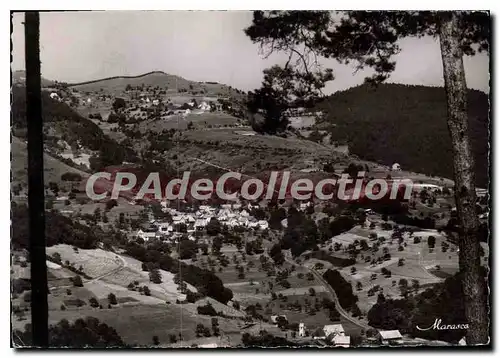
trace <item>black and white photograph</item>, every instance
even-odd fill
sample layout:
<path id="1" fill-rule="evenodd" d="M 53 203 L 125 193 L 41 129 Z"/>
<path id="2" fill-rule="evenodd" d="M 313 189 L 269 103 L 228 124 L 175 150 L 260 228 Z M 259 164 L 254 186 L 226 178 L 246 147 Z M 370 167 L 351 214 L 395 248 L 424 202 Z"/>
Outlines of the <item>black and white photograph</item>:
<path id="1" fill-rule="evenodd" d="M 189 10 L 32 11 L 10 12 L 10 343 L 17 350 L 28 348 L 298 349 L 355 350 L 359 348 L 487 348 L 492 346 L 491 225 L 492 131 L 491 64 L 492 14 L 486 10 L 375 10 Z"/>

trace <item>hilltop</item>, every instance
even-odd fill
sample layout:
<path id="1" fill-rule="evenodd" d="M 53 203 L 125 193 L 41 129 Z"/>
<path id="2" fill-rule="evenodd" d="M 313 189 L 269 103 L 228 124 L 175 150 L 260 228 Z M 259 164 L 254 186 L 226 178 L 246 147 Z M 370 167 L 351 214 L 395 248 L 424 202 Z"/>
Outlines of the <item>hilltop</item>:
<path id="1" fill-rule="evenodd" d="M 168 74 L 162 71 L 153 71 L 135 76 L 117 76 L 76 83 L 69 83 L 68 86 L 82 92 L 96 92 L 119 93 L 123 92 L 129 87 L 157 87 L 168 92 L 185 92 L 193 95 L 202 94 L 208 96 L 230 97 L 244 93 L 227 85 L 214 82 L 198 82 L 188 80 L 179 76 Z"/>
<path id="2" fill-rule="evenodd" d="M 438 87 L 412 86 L 399 84 L 383 84 L 376 88 L 366 85 L 359 86 L 331 95 L 318 106 L 326 114 L 321 122 L 316 124 L 316 128 L 326 130 L 331 134 L 331 140 L 348 143 L 350 152 L 364 159 L 390 165 L 396 162 L 406 169 L 435 176 L 453 178 L 453 167 L 451 141 L 448 131 L 446 119 L 447 114 L 445 93 L 444 88 Z M 488 180 L 489 106 L 488 97 L 485 93 L 475 90 L 468 90 L 469 131 L 475 159 L 477 184 L 486 187 Z"/>

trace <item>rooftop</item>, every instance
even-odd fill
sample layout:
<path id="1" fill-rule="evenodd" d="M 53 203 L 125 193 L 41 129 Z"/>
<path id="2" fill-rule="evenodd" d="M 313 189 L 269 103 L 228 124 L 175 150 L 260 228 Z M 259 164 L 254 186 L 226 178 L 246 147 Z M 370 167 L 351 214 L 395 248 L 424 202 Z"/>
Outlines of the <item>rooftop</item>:
<path id="1" fill-rule="evenodd" d="M 403 338 L 399 330 L 388 330 L 386 331 L 379 331 L 379 333 L 382 339 L 386 340 L 389 339 L 401 339 Z"/>

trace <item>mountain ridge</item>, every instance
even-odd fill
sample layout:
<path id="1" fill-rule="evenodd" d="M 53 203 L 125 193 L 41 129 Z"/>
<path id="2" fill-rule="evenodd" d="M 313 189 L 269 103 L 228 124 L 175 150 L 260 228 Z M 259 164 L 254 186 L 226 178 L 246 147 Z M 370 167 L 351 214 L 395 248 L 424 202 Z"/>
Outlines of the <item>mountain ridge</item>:
<path id="1" fill-rule="evenodd" d="M 107 77 L 98 79 L 80 82 L 67 83 L 67 86 L 70 87 L 96 83 L 110 80 L 119 79 L 135 79 L 145 77 L 149 75 L 156 74 L 162 74 L 168 76 L 176 77 L 187 81 L 187 80 L 179 76 L 169 74 L 163 71 L 156 71 L 156 70 L 133 76 L 131 75 L 123 75 Z"/>

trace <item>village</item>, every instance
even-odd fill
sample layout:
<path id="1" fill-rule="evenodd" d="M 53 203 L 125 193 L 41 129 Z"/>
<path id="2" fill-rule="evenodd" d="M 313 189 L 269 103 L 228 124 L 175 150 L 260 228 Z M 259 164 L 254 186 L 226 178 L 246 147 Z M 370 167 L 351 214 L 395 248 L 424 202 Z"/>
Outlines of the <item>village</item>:
<path id="1" fill-rule="evenodd" d="M 146 228 L 131 233 L 131 236 L 137 236 L 145 241 L 154 238 L 170 242 L 174 242 L 185 233 L 189 234 L 188 238 L 192 241 L 196 241 L 194 233 L 204 231 L 212 219 L 216 219 L 221 225 L 225 225 L 230 228 L 238 226 L 248 229 L 263 230 L 267 230 L 269 226 L 267 220 L 258 220 L 251 216 L 245 208 L 242 208 L 242 204 L 222 204 L 219 209 L 206 205 L 200 205 L 197 211 L 193 213 L 187 212 L 181 212 L 174 208 L 168 208 L 166 202 L 162 202 L 162 210 L 171 215 L 172 222 L 165 222 L 157 221 L 151 212 L 149 212 L 149 222 Z M 248 209 L 253 209 L 252 204 L 248 204 Z"/>

